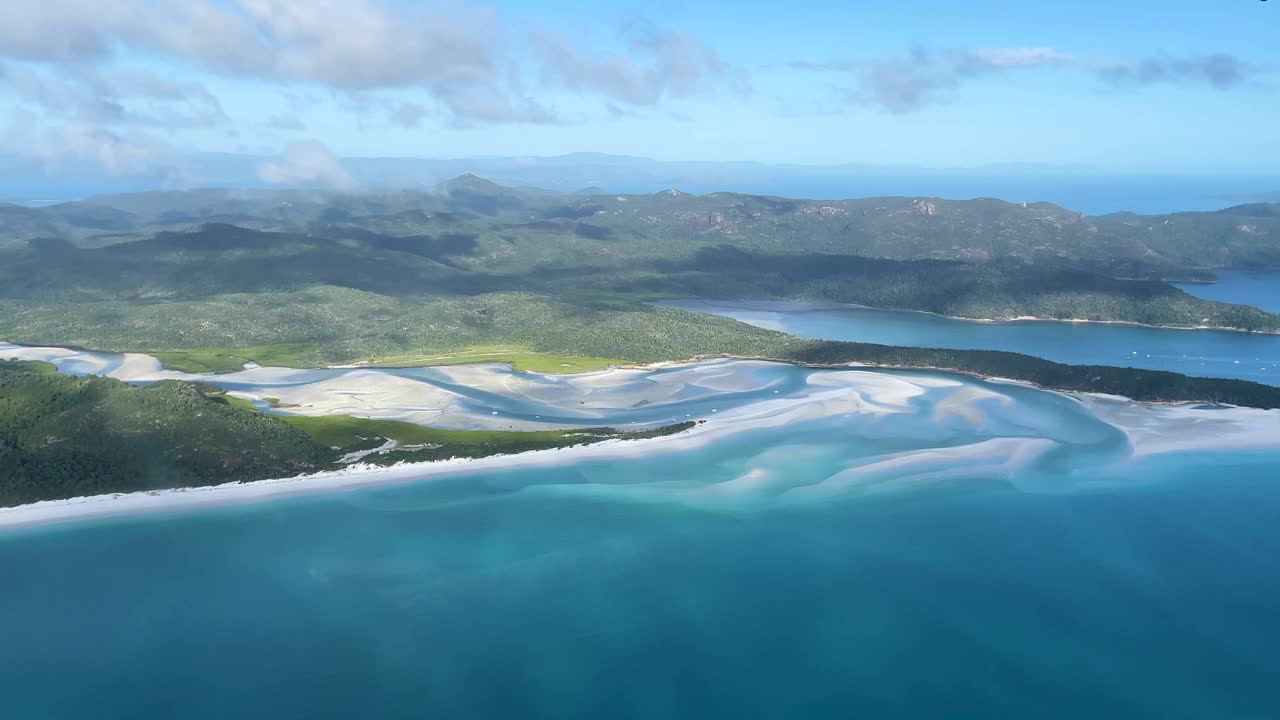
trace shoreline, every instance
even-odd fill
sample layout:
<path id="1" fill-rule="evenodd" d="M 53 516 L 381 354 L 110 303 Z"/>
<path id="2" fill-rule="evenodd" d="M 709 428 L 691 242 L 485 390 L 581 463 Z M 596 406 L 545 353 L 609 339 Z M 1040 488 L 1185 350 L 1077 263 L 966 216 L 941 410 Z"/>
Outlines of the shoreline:
<path id="1" fill-rule="evenodd" d="M 634 440 L 614 439 L 592 444 L 475 458 L 453 458 L 385 466 L 357 463 L 341 468 L 280 478 L 206 486 L 149 490 L 50 500 L 0 508 L 0 539 L 8 532 L 143 514 L 179 512 L 373 488 L 379 488 L 491 472 L 557 466 L 595 460 L 619 460 L 694 450 L 738 434 L 850 413 L 900 412 L 892 409 L 906 397 L 893 384 L 913 381 L 888 376 L 869 385 L 819 385 L 805 395 L 764 399 L 727 411 L 678 434 Z M 1023 387 L 1051 393 L 1081 406 L 1100 421 L 1123 432 L 1130 440 L 1129 460 L 1182 451 L 1226 449 L 1280 450 L 1280 411 L 1195 403 L 1147 403 L 1113 395 L 1046 390 L 1021 380 L 977 377 L 980 382 Z M 857 365 L 819 366 L 789 363 L 817 369 L 876 370 L 874 366 Z M 944 371 L 968 379 L 977 376 Z M 876 382 L 887 383 L 877 395 Z M 656 363 L 668 367 L 685 363 Z"/>
<path id="2" fill-rule="evenodd" d="M 615 366 L 619 369 L 646 370 L 680 366 L 715 360 L 734 360 L 772 362 L 819 370 L 854 369 L 931 372 L 957 375 L 985 382 L 1022 386 L 1075 399 L 1086 397 L 1102 397 L 1111 398 L 1133 404 L 1163 407 L 1177 407 L 1208 406 L 1265 412 L 1280 411 L 1280 408 L 1264 408 L 1207 400 L 1155 400 L 1137 399 L 1126 396 L 1092 391 L 1069 389 L 1043 385 L 1030 380 L 982 374 L 977 372 L 952 368 L 920 365 L 895 365 L 854 362 L 825 364 L 760 356 L 725 354 L 697 355 L 686 359 L 633 365 Z M 1237 382 L 1252 382 L 1245 379 Z"/>
<path id="3" fill-rule="evenodd" d="M 1043 390 L 1063 394 L 1090 392 L 1082 389 L 1045 385 L 1030 379 L 999 377 L 965 369 L 928 365 L 897 365 L 855 361 L 832 363 L 817 363 L 773 356 L 724 353 L 708 353 L 647 363 L 623 363 L 576 373 L 555 373 L 563 376 L 584 377 L 612 370 L 648 370 L 692 364 L 712 360 L 747 360 L 779 363 L 815 369 L 826 369 L 846 367 L 951 373 L 977 379 L 1020 383 Z M 1084 324 L 1115 324 L 1157 329 L 1202 330 L 1280 336 L 1280 332 L 1239 331 L 1213 327 L 1164 327 L 1118 321 L 1062 320 L 1027 317 L 1009 320 L 958 318 L 920 310 L 894 310 L 890 312 L 913 312 L 958 321 L 987 324 L 1027 322 L 1054 322 Z M 0 345 L 6 344 L 25 349 L 55 349 L 86 353 L 115 354 L 126 359 L 130 356 L 150 358 L 156 362 L 160 374 L 172 373 L 189 375 L 187 382 L 215 381 L 219 377 L 237 372 L 184 373 L 165 369 L 161 361 L 147 353 L 86 350 L 78 346 L 60 345 L 40 345 L 0 340 Z M 245 369 L 273 369 L 281 371 L 336 370 L 388 370 L 437 367 L 441 368 L 501 365 L 511 368 L 513 372 L 534 372 L 516 370 L 511 362 L 485 361 L 436 366 L 432 365 L 386 367 L 350 365 L 327 365 L 311 367 L 265 366 L 249 363 Z M 1203 399 L 1160 400 L 1125 397 L 1132 402 L 1165 405 L 1194 404 L 1215 404 L 1234 407 L 1254 407 Z M 1151 370 L 1199 380 L 1260 384 L 1257 380 L 1190 375 L 1170 370 Z M 846 303 L 815 303 L 813 310 L 849 308 L 875 310 L 882 309 Z M 957 352 L 1001 352 L 1028 357 L 1057 365 L 1076 366 L 1057 362 L 1035 355 L 1005 351 L 962 350 Z M 909 350 L 928 350 L 932 348 L 908 346 L 884 346 Z M 1142 369 L 1119 365 L 1107 365 L 1115 369 L 1141 371 Z M 741 301 L 751 303 L 792 301 Z M 130 378 L 117 378 L 132 383 Z"/>
<path id="4" fill-rule="evenodd" d="M 1019 385 L 1070 397 L 1100 394 L 1094 391 L 1045 385 L 1029 379 L 984 374 L 976 371 L 932 365 L 900 365 L 857 361 L 825 363 L 758 355 L 726 353 L 707 353 L 676 359 L 642 363 L 612 365 L 602 369 L 572 374 L 573 377 L 583 378 L 606 373 L 612 370 L 635 371 L 649 371 L 691 366 L 701 363 L 722 360 L 768 362 L 819 370 L 858 369 L 952 374 L 981 381 Z M 1273 409 L 1201 399 L 1171 400 L 1140 399 L 1124 395 L 1113 395 L 1131 403 L 1162 406 L 1212 405 L 1222 407 L 1268 410 Z M 318 368 L 297 368 L 266 366 L 257 366 L 258 370 L 300 371 L 342 369 L 379 371 L 387 368 L 328 366 Z M 118 353 L 125 361 L 114 372 L 128 368 L 129 356 L 149 358 L 160 364 L 153 356 L 140 353 Z M 184 382 L 200 382 L 204 376 L 212 378 L 233 373 L 196 373 Z M 26 349 L 68 349 L 64 346 L 43 346 L 8 343 Z M 491 361 L 448 366 L 414 366 L 419 367 L 465 367 L 496 364 Z M 117 377 L 111 374 L 91 372 L 87 374 L 121 379 L 126 382 L 138 381 L 137 377 Z M 426 427 L 438 427 L 434 424 L 404 420 Z M 88 353 L 117 354 L 104 351 L 79 351 Z M 159 369 L 161 375 L 176 372 Z M 1222 378 L 1231 382 L 1254 382 Z M 370 415 L 355 415 L 372 419 L 378 418 Z M 511 363 L 495 363 L 509 367 Z M 0 352 L 0 361 L 6 358 Z"/>
<path id="5" fill-rule="evenodd" d="M 767 399 L 710 418 L 681 433 L 644 439 L 611 439 L 596 443 L 474 458 L 455 458 L 417 462 L 402 462 L 388 466 L 356 463 L 347 467 L 287 477 L 244 482 L 236 481 L 210 486 L 158 489 L 49 500 L 0 508 L 0 540 L 9 531 L 96 519 L 103 519 L 145 513 L 160 513 L 207 507 L 219 507 L 288 497 L 393 485 L 489 471 L 556 466 L 591 459 L 619 459 L 655 453 L 670 453 L 702 447 L 719 439 L 754 430 L 783 426 L 796 421 L 815 417 L 812 404 L 801 398 Z"/>
<path id="6" fill-rule="evenodd" d="M 1280 335 L 1280 330 L 1252 330 L 1241 328 L 1207 325 L 1158 325 L 1122 320 L 1094 320 L 1082 318 L 1049 318 L 1034 316 L 1020 316 L 1012 318 L 965 318 L 953 316 L 937 315 L 948 319 L 993 324 L 1010 324 L 1022 322 L 1048 322 L 1078 324 L 1115 325 L 1162 330 L 1209 331 L 1262 335 Z M 926 311 L 910 311 L 914 312 L 928 312 Z"/>
<path id="7" fill-rule="evenodd" d="M 644 440 L 610 440 L 594 444 L 474 458 L 456 458 L 418 462 L 403 462 L 388 466 L 356 463 L 343 468 L 287 477 L 248 481 L 233 481 L 217 485 L 159 489 L 48 500 L 0 508 L 0 538 L 9 531 L 67 523 L 153 513 L 176 512 L 189 509 L 222 507 L 316 494 L 336 493 L 365 488 L 384 487 L 488 471 L 564 464 L 596 455 L 607 456 L 625 444 L 650 443 L 667 438 L 652 438 Z"/>
<path id="8" fill-rule="evenodd" d="M 1261 335 L 1280 335 L 1280 329 L 1270 330 L 1253 330 L 1225 326 L 1203 325 L 1164 325 L 1125 320 L 1095 320 L 1084 318 L 1055 318 L 1036 316 L 1022 316 L 998 318 L 977 318 L 949 315 L 937 312 L 917 309 L 882 307 L 832 301 L 790 300 L 708 300 L 691 298 L 690 301 L 735 309 L 771 312 L 784 312 L 786 311 L 737 306 L 728 303 L 750 304 L 771 303 L 806 304 L 814 307 L 793 310 L 793 312 L 848 309 L 921 314 L 954 321 L 984 324 L 1011 324 L 1036 322 L 1077 324 L 1116 325 L 1161 330 L 1209 331 Z M 654 304 L 663 304 L 670 301 L 658 301 Z M 668 307 L 679 307 L 672 305 L 662 305 Z"/>
<path id="9" fill-rule="evenodd" d="M 771 311 L 745 305 L 772 303 L 803 304 L 813 306 L 793 311 L 798 312 L 825 310 L 850 309 L 922 314 L 953 321 L 984 324 L 1051 323 L 1106 325 L 1116 325 L 1148 329 L 1220 332 L 1260 335 L 1280 335 L 1280 329 L 1260 330 L 1214 325 L 1178 325 L 1152 324 L 1126 320 L 1097 320 L 1085 318 L 1054 318 L 1030 315 L 1010 317 L 978 318 L 950 315 L 933 311 L 905 308 L 880 307 L 851 303 L 821 300 L 723 300 L 689 298 L 682 300 L 660 300 L 646 301 L 642 304 L 684 309 L 667 303 L 689 301 L 736 309 Z M 500 361 L 477 359 L 474 363 L 468 362 L 443 365 L 379 365 L 374 361 L 342 362 L 323 364 L 275 367 L 300 370 L 339 369 L 395 369 L 495 363 L 511 365 Z M 193 347 L 182 350 L 109 350 L 93 349 L 73 344 L 23 342 L 0 337 L 0 342 L 27 348 L 54 348 L 86 353 L 137 354 L 154 357 L 154 353 L 191 351 Z M 641 368 L 668 363 L 684 363 L 688 359 L 674 359 L 645 364 L 624 364 L 607 366 L 622 368 Z M 741 356 L 742 358 L 786 362 L 790 360 L 758 356 Z M 235 371 L 220 372 L 212 371 L 206 373 L 192 373 L 213 376 L 228 374 Z M 694 356 L 697 357 L 741 357 L 728 355 Z M 600 370 L 591 370 L 573 374 L 587 374 Z"/>

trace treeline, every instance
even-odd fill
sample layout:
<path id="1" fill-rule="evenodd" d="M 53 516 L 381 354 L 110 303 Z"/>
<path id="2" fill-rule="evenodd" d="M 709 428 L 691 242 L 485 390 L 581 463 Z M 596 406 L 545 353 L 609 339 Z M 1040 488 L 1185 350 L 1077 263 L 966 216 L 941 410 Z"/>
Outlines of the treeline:
<path id="1" fill-rule="evenodd" d="M 380 465 L 391 465 L 402 461 L 419 462 L 461 458 L 479 458 L 497 455 L 508 455 L 533 451 L 589 445 L 612 439 L 635 440 L 669 436 L 691 429 L 697 425 L 693 420 L 661 426 L 650 430 L 626 431 L 613 428 L 585 428 L 564 433 L 555 437 L 548 437 L 546 433 L 533 432 L 525 433 L 504 433 L 505 439 L 501 441 L 470 443 L 444 443 L 415 450 L 397 450 L 384 453 L 373 453 L 362 458 L 361 462 Z"/>
<path id="2" fill-rule="evenodd" d="M 291 476 L 335 467 L 340 455 L 360 447 L 361 443 L 335 449 L 281 418 L 231 404 L 215 386 L 168 381 L 141 388 L 111 378 L 65 376 L 44 363 L 0 361 L 0 507 L 51 499 L 211 485 Z M 595 443 L 610 439 L 642 439 L 681 432 L 695 426 L 691 421 L 643 431 L 595 428 L 562 432 L 454 433 L 461 441 L 433 444 L 427 448 L 367 456 L 366 462 L 385 463 L 486 456 Z M 375 447 L 383 441 L 373 438 L 378 422 L 349 418 L 354 428 L 371 437 L 364 443 Z"/>
<path id="3" fill-rule="evenodd" d="M 318 470 L 330 462 L 330 451 L 313 442 L 306 434 L 271 416 L 238 410 L 206 396 L 197 385 L 165 381 L 143 389 L 109 378 L 67 376 L 45 372 L 35 363 L 0 361 L 0 507 L 47 499 L 203 485 L 286 476 Z"/>
<path id="4" fill-rule="evenodd" d="M 1252 307 L 1198 299 L 1162 281 L 1121 280 L 1086 271 L 1032 266 L 1017 262 L 964 263 L 951 261 L 899 261 L 830 254 L 775 254 L 751 252 L 727 245 L 702 249 L 688 259 L 657 262 L 658 274 L 631 279 L 623 285 L 632 291 L 701 298 L 736 299 L 801 299 L 845 302 L 880 308 L 922 310 L 957 317 L 1003 319 L 1025 316 L 1049 318 L 1124 321 L 1151 325 L 1208 326 L 1271 331 L 1280 330 L 1280 316 Z"/>
<path id="5" fill-rule="evenodd" d="M 790 355 L 788 359 L 804 363 L 822 365 L 830 364 L 861 363 L 895 367 L 931 368 L 1026 381 L 1053 390 L 1112 394 L 1147 402 L 1209 402 L 1267 409 L 1280 408 L 1280 388 L 1242 380 L 1192 377 L 1170 372 L 1106 366 L 1065 365 L 1026 355 L 998 351 L 923 349 L 846 342 L 817 342 Z"/>

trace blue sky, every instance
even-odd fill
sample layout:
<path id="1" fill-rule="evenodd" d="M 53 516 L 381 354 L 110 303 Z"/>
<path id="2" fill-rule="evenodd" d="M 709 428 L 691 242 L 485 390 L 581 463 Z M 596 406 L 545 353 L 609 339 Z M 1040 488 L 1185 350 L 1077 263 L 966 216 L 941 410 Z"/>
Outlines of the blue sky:
<path id="1" fill-rule="evenodd" d="M 578 0 L 414 3 L 401 0 L 5 0 L 0 18 L 0 152 L 35 157 L 52 171 L 71 160 L 96 163 L 112 174 L 140 173 L 194 151 L 218 151 L 281 157 L 265 174 L 283 183 L 327 176 L 331 156 L 549 155 L 589 151 L 684 159 L 957 167 L 1006 163 L 1081 165 L 1120 172 L 1272 172 L 1280 159 L 1275 119 L 1280 116 L 1279 3 L 1254 0 L 991 0 L 891 2 L 622 2 Z"/>

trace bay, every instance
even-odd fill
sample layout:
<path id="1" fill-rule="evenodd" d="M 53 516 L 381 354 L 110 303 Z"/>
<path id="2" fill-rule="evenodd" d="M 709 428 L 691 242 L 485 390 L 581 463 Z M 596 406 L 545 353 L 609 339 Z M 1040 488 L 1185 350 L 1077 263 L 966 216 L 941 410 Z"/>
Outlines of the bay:
<path id="1" fill-rule="evenodd" d="M 1204 299 L 1248 305 L 1272 312 L 1280 312 L 1280 271 L 1235 271 L 1217 271 L 1217 280 L 1211 283 L 1172 283 L 1177 287 L 1190 294 Z"/>
<path id="2" fill-rule="evenodd" d="M 658 303 L 687 310 L 709 313 L 806 338 L 930 348 L 996 350 L 1021 353 L 1072 365 L 1106 365 L 1170 371 L 1192 376 L 1240 379 L 1280 386 L 1280 335 L 1211 330 L 1189 330 L 1118 324 L 1026 320 L 987 322 L 950 318 L 922 312 L 876 309 L 827 303 L 681 300 Z"/>

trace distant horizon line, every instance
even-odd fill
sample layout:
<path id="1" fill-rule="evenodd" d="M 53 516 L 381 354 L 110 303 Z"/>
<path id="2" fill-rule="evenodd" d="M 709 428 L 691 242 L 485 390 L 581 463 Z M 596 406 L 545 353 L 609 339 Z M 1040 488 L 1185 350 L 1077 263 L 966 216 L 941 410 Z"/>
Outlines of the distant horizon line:
<path id="1" fill-rule="evenodd" d="M 910 197 L 956 199 L 996 198 L 1011 202 L 1045 202 L 1095 217 L 1124 211 L 1145 215 L 1218 210 L 1243 203 L 1280 201 L 1280 170 L 1263 173 L 1200 168 L 1193 170 L 1108 169 L 1081 165 L 1056 166 L 1043 163 L 994 163 L 978 167 L 929 168 L 920 166 L 771 164 L 753 161 L 671 161 L 589 152 L 549 156 L 489 156 L 451 159 L 335 157 L 319 145 L 296 148 L 283 158 L 233 153 L 195 153 L 171 157 L 145 172 L 112 174 L 86 158 L 49 167 L 32 157 L 0 154 L 0 200 L 33 207 L 84 200 L 96 196 L 158 191 L 225 189 L 290 189 L 320 191 L 378 191 L 428 190 L 468 172 L 505 186 L 571 194 L 595 187 L 611 194 L 641 195 L 671 188 L 697 195 L 726 192 L 797 199 L 836 200 L 876 197 Z"/>
<path id="2" fill-rule="evenodd" d="M 988 200 L 1015 205 L 1050 205 L 1089 217 L 1117 214 L 1152 215 L 1217 211 L 1254 204 L 1280 204 L 1280 191 L 1216 196 L 1209 199 L 1232 203 L 1216 210 L 1188 209 L 1157 213 L 1128 210 L 1116 210 L 1102 213 L 1082 211 L 1050 200 L 1012 200 L 992 195 L 977 195 L 965 197 L 932 195 L 927 193 L 866 195 L 822 198 L 722 190 L 694 192 L 672 187 L 646 192 L 620 192 L 590 185 L 573 191 L 503 182 L 469 171 L 443 180 L 425 184 L 342 189 L 330 187 L 298 185 L 290 186 L 252 186 L 214 185 L 177 188 L 158 188 L 112 192 L 97 192 L 73 198 L 22 198 L 0 195 L 0 203 L 37 208 L 91 201 L 95 199 L 165 193 L 225 192 L 230 193 L 314 193 L 323 196 L 348 196 L 371 195 L 409 190 L 417 190 L 429 193 L 439 191 L 449 184 L 465 178 L 474 178 L 508 190 L 539 192 L 569 197 L 603 195 L 637 196 L 676 193 L 697 197 L 706 197 L 723 194 L 763 197 L 777 197 L 789 200 L 820 202 L 839 202 L 875 199 L 901 199 L 936 200 L 951 202 L 970 202 Z"/>

